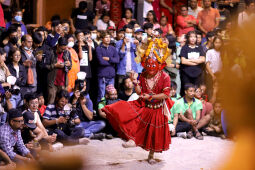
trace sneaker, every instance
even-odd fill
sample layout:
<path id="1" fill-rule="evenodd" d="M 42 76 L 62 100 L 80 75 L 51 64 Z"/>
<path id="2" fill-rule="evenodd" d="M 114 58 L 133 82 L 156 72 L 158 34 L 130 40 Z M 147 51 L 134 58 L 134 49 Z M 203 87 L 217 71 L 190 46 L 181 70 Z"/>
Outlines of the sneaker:
<path id="1" fill-rule="evenodd" d="M 64 146 L 62 143 L 58 142 L 52 145 L 52 149 L 53 151 L 57 151 L 63 148 Z"/>
<path id="2" fill-rule="evenodd" d="M 180 138 L 186 139 L 187 137 L 187 133 L 185 132 L 178 132 L 177 135 L 177 137 L 182 137 Z"/>
<path id="3" fill-rule="evenodd" d="M 79 140 L 79 144 L 87 145 L 89 143 L 89 139 L 87 138 L 80 138 Z"/>

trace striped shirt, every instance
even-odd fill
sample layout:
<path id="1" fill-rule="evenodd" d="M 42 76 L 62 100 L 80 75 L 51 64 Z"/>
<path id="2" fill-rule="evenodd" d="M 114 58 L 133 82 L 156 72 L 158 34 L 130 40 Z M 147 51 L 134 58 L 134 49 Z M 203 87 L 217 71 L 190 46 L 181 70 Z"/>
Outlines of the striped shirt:
<path id="1" fill-rule="evenodd" d="M 23 140 L 21 136 L 21 132 L 20 130 L 14 131 L 9 124 L 8 122 L 0 127 L 0 147 L 12 160 L 15 158 L 16 154 L 14 151 L 14 147 L 16 147 L 17 151 L 23 155 L 21 156 L 24 156 L 31 152 L 28 150 L 24 144 Z"/>

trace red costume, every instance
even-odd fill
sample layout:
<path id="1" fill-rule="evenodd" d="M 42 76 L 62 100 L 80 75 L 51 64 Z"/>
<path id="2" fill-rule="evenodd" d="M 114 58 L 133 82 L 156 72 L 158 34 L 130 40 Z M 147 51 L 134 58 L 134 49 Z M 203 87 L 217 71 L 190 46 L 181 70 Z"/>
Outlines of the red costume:
<path id="1" fill-rule="evenodd" d="M 160 100 L 145 100 L 141 97 L 137 100 L 133 101 L 120 101 L 111 105 L 108 105 L 103 108 L 103 110 L 106 114 L 106 116 L 112 126 L 118 133 L 121 137 L 128 140 L 130 139 L 134 141 L 137 145 L 148 151 L 161 152 L 169 149 L 169 145 L 171 142 L 171 138 L 169 130 L 168 121 L 168 116 L 170 113 L 170 109 L 173 104 L 173 102 L 168 98 Z M 162 71 L 158 71 L 163 68 L 161 66 L 153 55 L 152 51 L 156 49 L 150 48 L 151 53 L 150 54 L 151 58 L 147 58 L 145 62 L 141 62 L 146 70 L 140 76 L 139 81 L 139 85 L 141 89 L 141 95 L 145 94 L 156 95 L 162 93 L 169 97 L 170 89 L 170 79 L 169 75 Z M 148 74 L 153 75 L 149 80 L 147 77 Z M 154 82 L 154 87 L 147 81 Z M 155 43 L 152 40 L 151 43 Z"/>

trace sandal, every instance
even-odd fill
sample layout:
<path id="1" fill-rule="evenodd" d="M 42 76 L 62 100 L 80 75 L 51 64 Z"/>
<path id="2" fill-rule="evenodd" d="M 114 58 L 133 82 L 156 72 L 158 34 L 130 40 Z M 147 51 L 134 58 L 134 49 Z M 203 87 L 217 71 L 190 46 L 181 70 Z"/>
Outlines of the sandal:
<path id="1" fill-rule="evenodd" d="M 203 140 L 203 136 L 202 135 L 198 130 L 195 135 L 195 138 L 199 140 Z"/>
<path id="2" fill-rule="evenodd" d="M 193 137 L 193 133 L 194 132 L 190 131 L 187 133 L 187 139 L 191 139 Z"/>

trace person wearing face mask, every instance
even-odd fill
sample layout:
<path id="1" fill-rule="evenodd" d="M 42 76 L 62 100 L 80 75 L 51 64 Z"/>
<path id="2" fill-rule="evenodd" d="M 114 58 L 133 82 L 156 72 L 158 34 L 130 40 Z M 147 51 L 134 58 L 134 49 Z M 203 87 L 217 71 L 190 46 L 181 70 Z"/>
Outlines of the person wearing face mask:
<path id="1" fill-rule="evenodd" d="M 48 75 L 50 71 L 52 68 L 52 59 L 54 58 L 54 54 L 52 48 L 50 47 L 45 43 L 44 43 L 42 35 L 38 32 L 37 31 L 32 34 L 34 51 L 33 52 L 33 53 L 37 60 L 36 66 L 37 76 L 37 91 L 38 93 L 42 93 L 45 99 L 47 104 L 47 82 Z"/>
<path id="2" fill-rule="evenodd" d="M 15 11 L 14 9 L 13 15 L 13 19 L 9 22 L 6 24 L 6 29 L 7 29 L 13 24 L 21 24 L 21 28 L 22 36 L 26 34 L 27 34 L 27 30 L 26 27 L 22 21 L 22 18 L 23 14 L 21 9 L 16 9 Z"/>
<path id="3" fill-rule="evenodd" d="M 120 58 L 120 62 L 117 65 L 118 84 L 118 89 L 119 89 L 122 82 L 127 73 L 131 73 L 129 72 L 134 71 L 137 73 L 137 65 L 135 61 L 136 53 L 135 55 L 136 50 L 136 46 L 133 39 L 133 27 L 129 24 L 124 27 L 125 31 L 125 37 L 123 40 L 119 40 L 116 44 L 116 48 L 118 53 L 119 53 Z"/>
<path id="4" fill-rule="evenodd" d="M 77 78 L 77 74 L 80 70 L 80 64 L 78 54 L 76 52 L 73 48 L 74 44 L 74 37 L 72 35 L 68 35 L 67 38 L 68 41 L 67 48 L 71 55 L 72 62 L 72 66 L 67 75 L 68 77 L 68 85 L 67 89 L 69 93 L 70 92 L 73 91 L 73 90 L 75 86 L 75 81 Z"/>
<path id="5" fill-rule="evenodd" d="M 10 62 L 10 58 L 9 60 L 8 56 L 10 49 L 16 47 L 16 48 L 19 47 L 17 43 L 18 42 L 18 38 L 17 29 L 15 26 L 11 26 L 7 31 L 8 37 L 6 39 L 6 44 L 5 44 L 5 40 L 3 41 L 4 42 L 2 43 L 6 45 L 4 47 L 4 49 L 6 53 L 6 57 L 7 61 L 5 62 L 9 63 Z"/>

